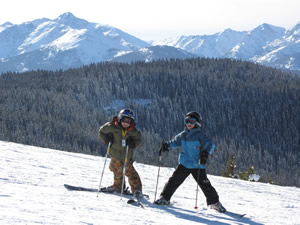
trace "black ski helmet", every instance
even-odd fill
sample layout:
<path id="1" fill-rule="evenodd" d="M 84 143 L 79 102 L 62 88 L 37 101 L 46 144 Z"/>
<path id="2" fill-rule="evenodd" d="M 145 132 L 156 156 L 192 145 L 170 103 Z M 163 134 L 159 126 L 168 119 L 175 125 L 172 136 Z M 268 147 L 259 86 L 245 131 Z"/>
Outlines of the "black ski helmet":
<path id="1" fill-rule="evenodd" d="M 199 113 L 195 111 L 191 111 L 187 113 L 185 117 L 190 117 L 196 119 L 196 120 L 200 125 L 202 122 L 202 118 L 200 114 L 201 113 Z"/>
<path id="2" fill-rule="evenodd" d="M 134 113 L 131 109 L 126 108 L 124 109 L 123 109 L 119 112 L 118 117 L 118 123 L 120 123 L 122 119 L 122 118 L 126 117 L 132 119 L 133 122 L 135 120 Z"/>

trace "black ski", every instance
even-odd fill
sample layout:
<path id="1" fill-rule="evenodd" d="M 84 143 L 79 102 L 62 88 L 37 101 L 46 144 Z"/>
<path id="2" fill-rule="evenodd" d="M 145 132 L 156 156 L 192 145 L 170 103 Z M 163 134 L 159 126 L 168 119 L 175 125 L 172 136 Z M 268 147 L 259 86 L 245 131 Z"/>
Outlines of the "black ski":
<path id="1" fill-rule="evenodd" d="M 98 189 L 88 188 L 78 186 L 74 186 L 66 184 L 64 184 L 64 186 L 67 190 L 72 191 L 81 191 L 94 192 L 98 192 Z"/>
<path id="2" fill-rule="evenodd" d="M 66 184 L 64 184 L 64 186 L 67 190 L 72 191 L 81 191 L 94 192 L 98 192 L 98 191 L 102 193 L 117 194 L 121 194 L 117 192 L 112 192 L 106 191 L 106 188 L 100 188 L 100 190 L 92 188 L 88 188 L 79 186 L 75 186 Z M 124 189 L 123 195 L 133 196 L 131 195 L 133 195 L 130 191 L 126 189 L 125 191 Z"/>
<path id="3" fill-rule="evenodd" d="M 112 192 L 106 191 L 106 188 L 100 188 L 100 191 L 99 190 L 98 189 L 82 187 L 80 186 L 76 186 L 65 184 L 64 185 L 64 186 L 67 190 L 72 191 L 82 191 L 93 192 L 97 192 L 99 191 L 99 192 L 103 193 L 114 194 L 120 195 L 120 193 L 118 192 Z M 124 188 L 123 195 L 129 196 L 133 196 L 133 193 L 128 190 L 128 186 L 125 190 Z M 149 195 L 144 194 L 143 197 L 147 199 L 149 199 Z"/>
<path id="4" fill-rule="evenodd" d="M 139 207 L 144 208 L 144 206 L 139 200 L 131 199 L 130 199 L 126 202 L 129 204 L 134 206 L 138 206 Z"/>

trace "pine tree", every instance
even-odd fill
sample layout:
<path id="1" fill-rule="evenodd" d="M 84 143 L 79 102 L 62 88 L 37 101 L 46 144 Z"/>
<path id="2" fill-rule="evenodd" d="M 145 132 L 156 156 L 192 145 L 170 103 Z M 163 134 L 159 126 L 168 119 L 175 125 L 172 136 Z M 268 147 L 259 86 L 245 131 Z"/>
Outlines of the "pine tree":
<path id="1" fill-rule="evenodd" d="M 231 154 L 230 152 L 228 161 L 227 163 L 227 167 L 225 171 L 223 171 L 223 176 L 228 177 L 236 177 L 235 172 L 236 165 L 235 164 L 235 156 L 232 152 Z"/>

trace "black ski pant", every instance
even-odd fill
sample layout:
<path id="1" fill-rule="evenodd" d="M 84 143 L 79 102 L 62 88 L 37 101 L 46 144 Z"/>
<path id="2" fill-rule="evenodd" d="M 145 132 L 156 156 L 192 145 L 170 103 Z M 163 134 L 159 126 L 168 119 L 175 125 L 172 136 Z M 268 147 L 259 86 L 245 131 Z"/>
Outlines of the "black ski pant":
<path id="1" fill-rule="evenodd" d="M 200 171 L 199 174 L 199 181 L 198 183 L 206 198 L 207 205 L 213 204 L 219 202 L 219 197 L 215 189 L 211 184 L 207 177 L 205 169 L 189 169 L 180 164 L 179 164 L 168 181 L 165 185 L 161 194 L 166 200 L 170 200 L 172 196 L 177 189 L 190 174 L 192 174 L 193 178 L 197 181 L 198 177 L 198 171 Z"/>

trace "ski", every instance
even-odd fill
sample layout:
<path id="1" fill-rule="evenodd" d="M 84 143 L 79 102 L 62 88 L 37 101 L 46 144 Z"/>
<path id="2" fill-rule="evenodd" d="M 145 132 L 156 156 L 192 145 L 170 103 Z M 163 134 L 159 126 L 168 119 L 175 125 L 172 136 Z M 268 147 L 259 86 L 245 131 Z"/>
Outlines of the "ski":
<path id="1" fill-rule="evenodd" d="M 69 184 L 64 184 L 64 186 L 67 190 L 72 191 L 81 191 L 94 192 L 98 192 L 98 191 L 102 193 L 115 194 L 121 194 L 117 192 L 110 192 L 105 190 L 107 189 L 103 188 L 100 188 L 100 190 L 92 188 L 88 188 L 79 186 L 67 185 Z M 133 196 L 131 195 L 134 195 L 129 191 L 128 190 L 124 190 L 123 195 Z"/>
<path id="2" fill-rule="evenodd" d="M 132 199 L 130 199 L 126 202 L 131 205 L 136 206 L 143 208 L 144 208 L 144 206 L 140 201 Z"/>
<path id="3" fill-rule="evenodd" d="M 245 216 L 247 214 L 242 214 L 229 211 L 225 211 L 224 214 L 231 216 L 235 216 L 241 218 Z"/>
<path id="4" fill-rule="evenodd" d="M 229 211 L 225 209 L 225 211 L 221 211 L 216 209 L 211 209 L 217 211 L 218 213 L 222 213 L 232 217 L 237 217 L 241 218 L 245 216 L 247 214 L 242 214 L 230 211 Z"/>
<path id="5" fill-rule="evenodd" d="M 243 214 L 234 212 L 226 210 L 225 212 L 221 212 L 217 210 L 213 210 L 213 211 L 223 214 L 233 217 L 242 218 L 247 215 L 245 214 L 247 213 Z M 172 203 L 171 203 L 167 205 L 160 205 L 153 202 L 152 203 L 153 205 L 158 206 L 161 208 L 172 208 L 181 209 L 179 208 L 175 206 L 174 207 Z"/>
<path id="6" fill-rule="evenodd" d="M 144 208 L 144 206 L 141 202 L 141 200 L 146 200 L 146 202 L 149 198 L 149 195 L 141 194 L 143 195 L 137 195 L 139 196 L 134 195 L 133 198 L 130 199 L 126 202 L 129 204 L 143 208 Z"/>
<path id="7" fill-rule="evenodd" d="M 88 188 L 79 186 L 75 186 L 67 184 L 64 184 L 64 186 L 67 190 L 72 191 L 79 191 L 94 192 L 98 192 L 112 194 L 120 195 L 120 193 L 118 192 L 112 192 L 106 191 L 106 188 L 100 188 L 100 190 L 92 188 Z M 129 192 L 128 187 L 123 191 L 123 195 L 129 196 L 133 196 L 133 193 Z M 149 195 L 143 194 L 143 196 L 145 199 L 149 199 Z"/>
<path id="8" fill-rule="evenodd" d="M 72 191 L 81 191 L 94 192 L 98 192 L 98 189 L 89 188 L 77 186 L 67 185 L 69 184 L 64 184 L 64 186 L 67 190 Z"/>

